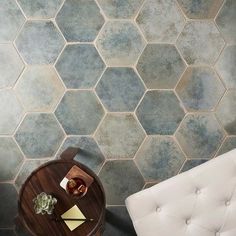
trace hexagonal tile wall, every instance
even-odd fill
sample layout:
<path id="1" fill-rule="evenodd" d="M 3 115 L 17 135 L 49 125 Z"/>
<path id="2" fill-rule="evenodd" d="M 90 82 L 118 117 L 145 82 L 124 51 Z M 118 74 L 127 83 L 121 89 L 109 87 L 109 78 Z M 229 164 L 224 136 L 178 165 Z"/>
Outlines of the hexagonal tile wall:
<path id="1" fill-rule="evenodd" d="M 173 176 L 177 174 L 185 161 L 185 157 L 179 147 L 175 142 L 172 137 L 168 137 L 160 136 L 156 137 L 152 136 L 152 137 L 149 136 L 144 142 L 137 154 L 135 160 L 141 172 L 144 177 L 145 181 L 162 181 Z"/>
<path id="2" fill-rule="evenodd" d="M 101 171 L 99 175 L 104 187 L 106 196 L 106 201 L 108 205 L 123 205 L 126 198 L 133 193 L 139 191 L 143 188 L 144 184 L 143 178 L 132 160 L 120 161 L 122 160 L 114 160 L 106 162 Z"/>
<path id="3" fill-rule="evenodd" d="M 132 68 L 107 68 L 101 79 L 96 87 L 96 92 L 104 105 L 109 111 L 134 111 L 143 94 L 145 90 L 144 86 L 140 79 Z"/>
<path id="4" fill-rule="evenodd" d="M 224 46 L 224 41 L 214 23 L 209 21 L 189 21 L 185 26 L 177 41 L 177 47 L 180 51 L 188 64 L 214 64 Z"/>
<path id="5" fill-rule="evenodd" d="M 58 103 L 64 92 L 64 87 L 62 83 L 58 77 L 53 67 L 47 66 L 33 66 L 31 67 L 27 67 L 22 76 L 16 85 L 15 89 L 19 98 L 27 111 L 50 111 L 55 108 L 56 104 Z"/>
<path id="6" fill-rule="evenodd" d="M 92 91 L 67 91 L 62 100 L 56 109 L 55 114 L 57 118 L 62 125 L 66 133 L 70 135 L 88 135 L 93 133 L 96 129 L 101 120 L 104 115 L 104 111 L 100 103 Z"/>
<path id="7" fill-rule="evenodd" d="M 173 89 L 176 85 L 179 79 L 185 68 L 185 63 L 184 63 L 174 45 L 166 44 L 148 44 L 145 49 L 140 58 L 137 65 L 137 69 L 144 82 L 149 89 Z"/>
<path id="8" fill-rule="evenodd" d="M 189 170 L 195 167 L 204 163 L 210 159 L 188 159 L 184 164 L 184 165 L 181 170 L 181 173 Z"/>
<path id="9" fill-rule="evenodd" d="M 236 91 L 234 90 L 229 90 L 225 95 L 221 101 L 217 109 L 216 114 L 227 133 L 231 135 L 235 135 L 236 133 Z"/>
<path id="10" fill-rule="evenodd" d="M 155 42 L 174 43 L 178 35 L 181 31 L 185 23 L 185 19 L 180 10 L 177 6 L 176 2 L 172 0 L 147 0 L 144 4 L 136 20 L 140 28 L 143 32 L 148 42 Z"/>
<path id="11" fill-rule="evenodd" d="M 94 0 L 66 0 L 62 8 L 59 12 L 56 18 L 56 21 L 63 34 L 67 41 L 72 42 L 78 42 L 76 41 L 85 42 L 90 42 L 94 40 L 98 33 L 104 23 L 104 19 L 100 12 L 100 10 Z"/>
<path id="12" fill-rule="evenodd" d="M 212 113 L 206 113 L 204 114 L 188 114 L 183 121 L 180 126 L 176 134 L 176 137 L 179 143 L 183 150 L 189 158 L 194 158 L 207 159 L 213 157 L 222 142 L 224 138 L 225 134 L 223 130 Z"/>
<path id="13" fill-rule="evenodd" d="M 58 123 L 53 115 L 49 113 L 31 113 L 27 114 L 17 131 L 15 135 L 15 138 L 24 153 L 27 158 L 39 158 L 52 157 L 58 149 L 64 138 L 64 134 Z"/>
<path id="14" fill-rule="evenodd" d="M 176 96 L 172 91 L 148 91 L 141 102 L 136 111 L 137 116 L 144 129 L 146 130 L 147 134 L 154 134 L 169 135 L 173 134 L 184 117 L 185 113 L 181 106 L 179 101 Z"/>
<path id="15" fill-rule="evenodd" d="M 236 148 L 236 136 L 228 136 L 224 141 L 217 154 L 217 156 L 223 154 Z"/>
<path id="16" fill-rule="evenodd" d="M 223 95 L 225 90 L 224 87 L 216 73 L 209 67 L 188 67 L 176 88 L 176 92 L 177 92 L 185 107 L 189 111 L 209 111 L 214 109 L 219 100 Z"/>
<path id="17" fill-rule="evenodd" d="M 142 51 L 145 45 L 145 42 L 140 33 L 136 27 L 132 22 L 128 21 L 108 21 L 100 33 L 96 42 L 99 51 L 109 66 L 130 66 L 134 65 Z"/>
<path id="18" fill-rule="evenodd" d="M 68 88 L 93 88 L 100 77 L 105 67 L 104 62 L 103 62 L 94 46 L 90 45 L 84 45 L 81 44 L 77 45 L 68 45 L 63 52 L 56 64 L 56 68 L 62 79 L 67 87 Z"/>
<path id="19" fill-rule="evenodd" d="M 16 41 L 16 45 L 21 55 L 28 64 L 53 64 L 61 51 L 65 43 L 64 39 L 56 28 L 52 21 L 40 21 L 37 20 L 33 21 L 27 21 L 19 35 Z"/>
<path id="20" fill-rule="evenodd" d="M 145 133 L 137 122 L 133 115 L 128 113 L 127 114 L 123 113 L 114 113 L 112 114 L 107 114 L 95 135 L 95 138 L 97 141 L 106 158 L 110 159 L 115 158 L 115 159 L 122 158 L 133 158 L 138 149 L 145 137 Z"/>
<path id="21" fill-rule="evenodd" d="M 10 44 L 3 44 L 1 45 L 0 46 L 0 53 L 1 57 L 0 58 L 0 88 L 11 87 L 12 87 L 18 78 L 24 67 L 24 65 L 21 59 L 17 53 L 14 47 Z"/>

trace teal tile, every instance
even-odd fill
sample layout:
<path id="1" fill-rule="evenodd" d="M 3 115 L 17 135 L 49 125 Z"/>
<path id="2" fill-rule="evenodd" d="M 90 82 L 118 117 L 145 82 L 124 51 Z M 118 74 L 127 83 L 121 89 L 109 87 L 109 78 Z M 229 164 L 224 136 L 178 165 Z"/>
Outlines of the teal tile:
<path id="1" fill-rule="evenodd" d="M 177 86 L 176 90 L 185 107 L 189 111 L 212 111 L 217 104 L 219 100 L 223 95 L 225 90 L 223 85 L 216 73 L 209 67 L 188 67 Z"/>
<path id="2" fill-rule="evenodd" d="M 175 142 L 172 137 L 159 136 L 157 137 L 148 137 L 144 142 L 142 146 L 136 156 L 135 160 L 141 172 L 144 177 L 145 181 L 162 181 L 171 177 L 177 174 L 185 160 L 185 156 L 184 155 L 178 146 Z"/>
<path id="3" fill-rule="evenodd" d="M 144 132 L 137 122 L 133 115 L 128 113 L 108 113 L 105 118 L 102 122 L 100 126 L 95 135 L 95 138 L 97 141 L 106 158 L 111 159 L 133 158 L 138 149 L 142 142 L 145 136 Z"/>
<path id="4" fill-rule="evenodd" d="M 140 28 L 143 32 L 148 42 L 155 42 L 174 43 L 178 35 L 181 31 L 185 23 L 184 17 L 182 14 L 175 1 L 171 0 L 147 0 L 144 4 L 136 20 Z"/>
<path id="5" fill-rule="evenodd" d="M 176 85 L 178 81 L 186 66 L 175 47 L 175 46 L 168 44 L 148 44 L 141 56 L 139 60 L 137 65 L 137 69 L 144 82 L 149 89 L 173 89 Z"/>
<path id="6" fill-rule="evenodd" d="M 86 45 L 81 44 L 77 45 L 68 45 L 63 52 L 56 64 L 56 68 L 67 88 L 93 88 L 100 77 L 105 67 L 104 63 L 100 57 L 97 51 L 93 45 Z"/>
<path id="7" fill-rule="evenodd" d="M 172 91 L 148 91 L 139 105 L 136 111 L 137 116 L 144 129 L 146 130 L 147 134 L 153 134 L 170 135 L 174 133 L 185 114 L 183 109 L 182 109 L 179 101 L 175 95 Z"/>
<path id="8" fill-rule="evenodd" d="M 9 229 L 0 229 L 0 236 L 16 236 L 16 235 L 13 230 Z"/>
<path id="9" fill-rule="evenodd" d="M 49 113 L 31 113 L 27 114 L 17 131 L 15 135 L 15 138 L 27 158 L 39 158 L 52 157 L 58 149 L 64 138 L 64 134 L 58 123 L 53 115 Z"/>
<path id="10" fill-rule="evenodd" d="M 94 0 L 66 0 L 62 8 L 59 12 L 56 18 L 56 21 L 63 34 L 67 41 L 72 42 L 80 41 L 81 42 L 89 42 L 94 40 L 98 33 L 104 23 L 103 17 L 100 13 L 100 10 Z"/>
<path id="11" fill-rule="evenodd" d="M 143 188 L 144 184 L 143 178 L 132 160 L 114 160 L 106 162 L 99 174 L 99 177 L 103 184 L 105 190 L 106 198 L 106 203 L 109 205 L 125 205 L 125 199 L 132 194 L 139 191 Z"/>
<path id="12" fill-rule="evenodd" d="M 52 21 L 43 21 L 36 20 L 32 21 L 27 21 L 19 35 L 16 41 L 16 45 L 22 57 L 23 57 L 27 64 L 53 64 L 57 58 L 63 47 L 65 43 L 63 38 L 57 29 Z"/>
<path id="13" fill-rule="evenodd" d="M 145 89 L 140 79 L 132 68 L 108 68 L 103 75 L 96 88 L 96 92 L 104 105 L 109 111 L 134 111 L 145 90 Z"/>
<path id="14" fill-rule="evenodd" d="M 129 66 L 134 65 L 145 45 L 145 42 L 135 25 L 129 21 L 108 21 L 100 33 L 96 42 L 99 51 L 108 65 L 111 66 Z"/>
<path id="15" fill-rule="evenodd" d="M 55 112 L 56 117 L 62 125 L 66 133 L 70 135 L 88 135 L 93 133 L 97 127 L 101 120 L 104 114 L 104 111 L 101 105 L 95 95 L 92 91 L 67 91 L 62 100 L 58 106 Z"/>
<path id="16" fill-rule="evenodd" d="M 236 136 L 230 136 L 226 138 L 223 143 L 216 156 L 218 156 L 228 152 L 234 149 L 236 149 Z"/>
<path id="17" fill-rule="evenodd" d="M 206 113 L 204 114 L 188 114 L 183 121 L 180 126 L 176 134 L 176 137 L 179 143 L 186 155 L 190 158 L 208 159 L 213 157 L 223 140 L 225 135 L 223 130 L 212 113 Z"/>
<path id="18" fill-rule="evenodd" d="M 181 173 L 189 170 L 206 162 L 207 161 L 209 160 L 207 159 L 191 159 L 187 160 L 184 164 L 184 165 L 181 170 Z"/>

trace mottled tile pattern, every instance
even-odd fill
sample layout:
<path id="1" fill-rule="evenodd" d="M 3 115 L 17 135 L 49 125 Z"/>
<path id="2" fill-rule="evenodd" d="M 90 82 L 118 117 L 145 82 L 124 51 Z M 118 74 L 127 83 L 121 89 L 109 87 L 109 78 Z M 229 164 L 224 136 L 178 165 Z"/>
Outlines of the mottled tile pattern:
<path id="1" fill-rule="evenodd" d="M 104 105 L 109 111 L 134 111 L 143 94 L 145 90 L 143 84 L 136 73 L 132 68 L 108 68 L 103 75 L 96 88 L 96 92 Z"/>
<path id="2" fill-rule="evenodd" d="M 49 157 L 53 156 L 58 149 L 64 137 L 64 134 L 58 123 L 53 115 L 49 113 L 30 113 L 32 114 L 27 114 L 17 131 L 15 135 L 15 138 L 25 155 L 29 158 L 38 158 Z"/>
<path id="3" fill-rule="evenodd" d="M 40 21 L 27 21 L 19 35 L 16 41 L 16 45 L 21 55 L 28 64 L 53 64 L 61 51 L 65 43 L 63 38 L 57 29 L 52 21 Z"/>
<path id="4" fill-rule="evenodd" d="M 147 138 L 143 144 L 136 157 L 135 160 L 138 166 L 146 181 L 162 181 L 173 176 L 177 174 L 185 160 L 185 156 L 184 155 L 173 139 L 174 138 L 162 136 L 156 137 L 152 136 Z"/>
<path id="5" fill-rule="evenodd" d="M 48 66 L 34 66 L 32 67 L 27 67 L 17 84 L 16 88 L 16 92 L 19 98 L 27 111 L 50 111 L 55 108 L 59 100 L 62 96 L 64 91 L 64 87 L 53 68 Z"/>
<path id="6" fill-rule="evenodd" d="M 185 23 L 184 17 L 183 16 L 175 1 L 171 0 L 147 0 L 144 4 L 136 20 L 140 28 L 143 32 L 148 42 L 155 42 L 174 43 L 178 35 L 181 31 Z"/>
<path id="7" fill-rule="evenodd" d="M 108 205 L 125 205 L 125 199 L 131 194 L 141 190 L 144 185 L 144 181 L 134 162 L 131 160 L 123 161 L 119 160 L 107 161 L 99 174 L 99 176 L 104 186 L 106 197 L 106 201 Z"/>
<path id="8" fill-rule="evenodd" d="M 67 88 L 74 88 L 72 89 L 81 88 L 89 88 L 94 87 L 96 83 L 100 77 L 103 71 L 105 66 L 97 51 L 94 46 L 90 45 L 85 45 L 79 44 L 81 45 L 68 45 L 63 52 L 56 64 L 56 68 Z"/>
<path id="9" fill-rule="evenodd" d="M 149 89 L 173 89 L 177 83 L 179 79 L 185 68 L 185 64 L 181 58 L 174 45 L 166 44 L 148 44 L 145 49 L 140 58 L 137 65 L 137 69 L 144 82 Z"/>
<path id="10" fill-rule="evenodd" d="M 115 158 L 133 158 L 135 154 L 142 142 L 144 138 L 144 132 L 132 114 L 117 114 L 108 114 L 103 121 L 95 135 L 97 141 L 106 158 L 110 159 Z"/>
<path id="11" fill-rule="evenodd" d="M 110 66 L 129 66 L 134 65 L 145 45 L 144 39 L 143 39 L 138 30 L 134 24 L 128 21 L 108 21 L 100 33 L 97 40 L 96 44 L 99 50 L 106 62 Z"/>
<path id="12" fill-rule="evenodd" d="M 172 91 L 148 91 L 145 95 L 143 99 L 137 109 L 136 114 L 144 129 L 146 130 L 147 134 L 153 134 L 170 135 L 174 133 L 185 114 L 181 106 L 179 101 L 175 95 Z"/>
<path id="13" fill-rule="evenodd" d="M 189 111 L 208 111 L 213 110 L 219 100 L 222 96 L 225 90 L 223 85 L 215 72 L 209 67 L 188 67 L 180 81 L 176 89 L 176 93 L 177 92 L 185 107 Z"/>
<path id="14" fill-rule="evenodd" d="M 185 26 L 177 41 L 177 46 L 184 58 L 188 64 L 214 64 L 222 49 L 224 45 L 224 41 L 214 23 L 209 21 L 189 21 Z"/>
<path id="15" fill-rule="evenodd" d="M 95 95 L 92 91 L 68 91 L 65 95 L 57 108 L 55 112 L 56 117 L 62 125 L 66 133 L 72 135 L 88 135 L 93 133 L 97 127 L 101 120 L 104 114 L 104 111 L 101 104 L 100 104 Z"/>
<path id="16" fill-rule="evenodd" d="M 186 163 L 185 161 L 184 165 L 181 170 L 181 173 L 189 170 L 193 168 L 206 162 L 207 161 L 209 160 L 207 159 L 188 159 L 190 160 L 186 160 Z"/>
<path id="17" fill-rule="evenodd" d="M 62 8 L 56 17 L 56 21 L 63 34 L 67 41 L 72 42 L 80 41 L 81 42 L 88 42 L 93 41 L 101 28 L 104 22 L 103 16 L 100 13 L 99 7 L 96 4 L 94 0 L 66 0 Z"/>
<path id="18" fill-rule="evenodd" d="M 221 128 L 214 115 L 210 113 L 203 114 L 190 114 L 186 116 L 184 120 L 181 124 L 179 129 L 176 134 L 176 137 L 180 145 L 189 158 L 194 158 L 205 159 L 213 157 L 220 145 L 223 140 L 225 134 L 222 128 Z"/>
<path id="19" fill-rule="evenodd" d="M 226 138 L 222 145 L 217 154 L 217 156 L 223 154 L 236 148 L 236 136 L 230 136 Z"/>

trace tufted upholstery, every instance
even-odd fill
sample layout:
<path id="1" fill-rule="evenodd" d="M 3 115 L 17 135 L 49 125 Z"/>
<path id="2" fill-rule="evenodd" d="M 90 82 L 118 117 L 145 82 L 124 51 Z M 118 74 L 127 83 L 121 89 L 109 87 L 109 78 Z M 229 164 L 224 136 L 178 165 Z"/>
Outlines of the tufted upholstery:
<path id="1" fill-rule="evenodd" d="M 138 236 L 230 236 L 236 236 L 236 149 L 212 160 L 163 182 L 152 187 L 132 195 L 126 199 L 126 205 Z"/>

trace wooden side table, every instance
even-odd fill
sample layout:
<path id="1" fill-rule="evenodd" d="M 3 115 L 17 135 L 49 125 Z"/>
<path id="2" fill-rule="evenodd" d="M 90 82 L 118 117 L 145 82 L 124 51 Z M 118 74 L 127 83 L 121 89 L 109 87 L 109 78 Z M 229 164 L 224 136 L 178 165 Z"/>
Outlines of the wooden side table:
<path id="1" fill-rule="evenodd" d="M 74 156 L 80 151 L 76 148 L 69 148 L 61 154 L 61 160 L 55 160 L 47 163 L 41 166 L 33 172 L 27 179 L 23 185 L 20 192 L 18 203 L 19 214 L 17 220 L 19 222 L 24 226 L 31 235 L 38 236 L 76 236 L 91 236 L 93 235 L 100 236 L 104 226 L 105 210 L 105 197 L 104 190 L 100 181 L 95 173 L 85 166 L 73 160 Z M 45 192 L 51 194 L 57 198 L 58 202 L 55 207 L 54 212 L 57 217 L 59 217 L 70 208 L 75 205 L 79 207 L 86 217 L 94 219 L 94 222 L 85 222 L 73 231 L 70 231 L 64 222 L 54 222 L 49 215 L 35 215 L 33 199 L 41 192 Z M 73 165 L 76 165 L 94 178 L 94 181 L 89 188 L 87 194 L 82 198 L 78 199 L 74 198 L 66 193 L 65 190 L 60 187 L 60 183 Z"/>

